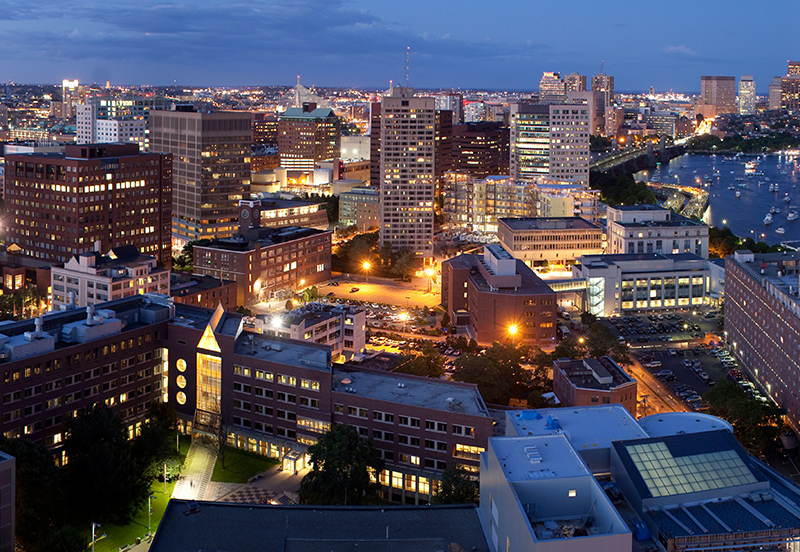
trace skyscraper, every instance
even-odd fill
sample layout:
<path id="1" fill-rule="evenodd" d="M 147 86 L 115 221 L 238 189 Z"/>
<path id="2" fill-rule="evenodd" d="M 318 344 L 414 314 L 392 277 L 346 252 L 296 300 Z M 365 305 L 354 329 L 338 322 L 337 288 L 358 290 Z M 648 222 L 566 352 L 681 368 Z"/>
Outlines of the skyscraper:
<path id="1" fill-rule="evenodd" d="M 716 114 L 721 114 L 736 113 L 736 105 L 735 101 L 736 89 L 736 82 L 735 77 L 729 76 L 701 76 L 701 97 L 704 104 L 715 106 Z"/>
<path id="2" fill-rule="evenodd" d="M 525 103 L 515 103 L 510 105 L 510 174 L 514 179 L 529 180 L 547 176 L 549 167 L 550 123 L 550 109 L 548 105 Z"/>
<path id="3" fill-rule="evenodd" d="M 464 122 L 464 108 L 463 95 L 459 93 L 452 92 L 436 95 L 435 97 L 437 111 L 448 110 L 453 112 L 452 119 L 453 124 L 460 124 Z"/>
<path id="4" fill-rule="evenodd" d="M 5 156 L 5 199 L 7 207 L 6 245 L 17 244 L 26 255 L 50 262 L 65 262 L 73 255 L 96 250 L 105 251 L 125 245 L 135 245 L 140 251 L 154 256 L 168 267 L 171 261 L 170 227 L 172 212 L 172 155 L 140 152 L 137 144 L 94 144 L 90 145 L 67 145 L 64 153 L 11 154 Z"/>
<path id="5" fill-rule="evenodd" d="M 238 201 L 250 193 L 251 113 L 226 111 L 209 113 L 178 110 L 152 112 L 152 151 L 173 153 L 173 213 L 172 222 L 173 244 L 179 247 L 192 240 L 228 237 L 238 231 Z"/>
<path id="6" fill-rule="evenodd" d="M 435 162 L 435 100 L 431 97 L 414 97 L 414 88 L 394 87 L 384 96 L 381 103 L 380 186 L 381 209 L 380 220 L 380 245 L 390 243 L 393 248 L 410 247 L 417 256 L 426 258 L 433 256 L 433 217 Z"/>
<path id="7" fill-rule="evenodd" d="M 782 93 L 782 77 L 778 76 L 772 78 L 769 86 L 768 107 L 771 110 L 777 110 L 781 109 Z"/>
<path id="8" fill-rule="evenodd" d="M 340 157 L 340 143 L 341 127 L 340 120 L 330 108 L 320 108 L 314 103 L 305 103 L 300 107 L 290 107 L 280 116 L 278 124 L 278 149 L 281 163 L 281 167 L 293 170 L 311 171 L 315 169 L 317 162 Z"/>
<path id="9" fill-rule="evenodd" d="M 800 75 L 800 61 L 787 61 L 787 75 Z"/>
<path id="10" fill-rule="evenodd" d="M 559 72 L 549 72 L 545 71 L 540 81 L 539 88 L 539 102 L 543 104 L 563 103 L 565 96 L 565 83 L 561 78 Z"/>
<path id="11" fill-rule="evenodd" d="M 739 114 L 745 116 L 755 114 L 756 87 L 752 76 L 747 76 L 743 75 L 740 80 L 739 85 Z"/>
<path id="12" fill-rule="evenodd" d="M 565 77 L 565 87 L 567 93 L 572 92 L 585 92 L 587 89 L 587 78 L 585 75 L 581 75 L 577 73 L 571 73 Z"/>
<path id="13" fill-rule="evenodd" d="M 607 75 L 604 73 L 600 73 L 592 77 L 592 83 L 591 90 L 597 92 L 597 91 L 604 92 L 607 94 L 606 103 L 609 104 L 614 100 L 614 77 Z"/>

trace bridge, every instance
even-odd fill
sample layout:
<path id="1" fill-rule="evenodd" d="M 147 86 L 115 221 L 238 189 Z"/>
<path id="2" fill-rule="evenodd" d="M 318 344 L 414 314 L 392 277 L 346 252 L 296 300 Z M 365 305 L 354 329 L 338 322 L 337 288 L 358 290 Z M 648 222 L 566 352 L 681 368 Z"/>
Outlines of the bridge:
<path id="1" fill-rule="evenodd" d="M 654 149 L 651 143 L 645 147 L 624 151 L 600 159 L 590 164 L 590 171 L 610 172 L 616 176 L 628 173 L 634 173 L 643 170 L 655 168 L 658 163 L 665 163 L 674 158 L 685 153 L 685 147 L 681 145 Z"/>

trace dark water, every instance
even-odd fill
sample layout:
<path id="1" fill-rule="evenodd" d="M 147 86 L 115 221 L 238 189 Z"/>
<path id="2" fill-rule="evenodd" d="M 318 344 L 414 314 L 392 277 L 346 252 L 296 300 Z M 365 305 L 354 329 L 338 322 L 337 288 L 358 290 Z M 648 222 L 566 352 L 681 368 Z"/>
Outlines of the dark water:
<path id="1" fill-rule="evenodd" d="M 789 222 L 786 217 L 790 206 L 800 207 L 800 167 L 795 160 L 776 155 L 735 157 L 731 156 L 696 154 L 685 154 L 652 171 L 643 171 L 634 175 L 637 180 L 657 180 L 663 183 L 679 183 L 683 185 L 702 187 L 706 176 L 712 177 L 711 185 L 705 188 L 710 194 L 709 205 L 703 220 L 708 224 L 719 227 L 727 226 L 737 235 L 764 241 L 771 244 L 787 241 L 800 240 L 800 218 Z M 745 162 L 760 159 L 756 171 L 764 175 L 745 176 Z M 773 206 L 780 209 L 780 213 L 773 215 L 775 221 L 770 225 L 763 225 L 764 218 Z M 778 183 L 779 192 L 769 192 L 769 183 Z M 780 226 L 786 230 L 783 236 L 775 233 Z M 790 199 L 789 204 L 782 201 L 787 193 Z M 735 198 L 735 191 L 742 191 L 741 198 Z M 713 176 L 715 170 L 721 174 L 717 177 Z M 734 186 L 736 190 L 731 190 L 728 186 Z M 736 177 L 745 179 L 737 181 Z"/>

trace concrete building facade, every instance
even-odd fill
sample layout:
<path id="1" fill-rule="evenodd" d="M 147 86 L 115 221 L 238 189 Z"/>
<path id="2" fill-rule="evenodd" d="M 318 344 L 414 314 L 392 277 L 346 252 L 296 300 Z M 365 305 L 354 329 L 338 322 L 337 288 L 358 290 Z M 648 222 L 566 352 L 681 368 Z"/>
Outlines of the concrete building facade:
<path id="1" fill-rule="evenodd" d="M 739 114 L 743 116 L 755 115 L 756 93 L 756 85 L 752 76 L 742 76 L 740 79 L 738 89 Z"/>
<path id="2" fill-rule="evenodd" d="M 566 217 L 552 218 L 537 217 L 533 218 L 499 218 L 497 234 L 501 244 L 513 257 L 522 261 L 528 266 L 534 268 L 551 267 L 570 269 L 573 263 L 582 255 L 603 254 L 604 234 L 601 227 L 579 217 Z"/>
<path id="3" fill-rule="evenodd" d="M 380 191 L 381 195 L 380 238 L 381 245 L 389 243 L 396 249 L 405 246 L 410 247 L 420 259 L 433 257 L 433 215 L 435 187 L 435 101 L 433 97 L 415 97 L 413 88 L 395 87 L 382 99 L 380 129 Z"/>
<path id="4" fill-rule="evenodd" d="M 708 226 L 674 213 L 667 209 L 658 206 L 642 204 L 642 205 L 608 207 L 607 212 L 608 253 L 613 254 L 639 254 L 646 253 L 667 254 L 690 253 L 706 259 L 709 255 L 709 248 Z"/>
<path id="5" fill-rule="evenodd" d="M 701 98 L 704 104 L 714 106 L 717 114 L 723 114 L 736 113 L 736 81 L 735 77 L 729 76 L 701 76 Z"/>
<path id="6" fill-rule="evenodd" d="M 339 196 L 339 225 L 348 226 L 356 225 L 360 231 L 364 231 L 373 228 L 378 228 L 380 223 L 380 193 L 378 187 L 354 187 L 348 192 L 341 193 Z"/>

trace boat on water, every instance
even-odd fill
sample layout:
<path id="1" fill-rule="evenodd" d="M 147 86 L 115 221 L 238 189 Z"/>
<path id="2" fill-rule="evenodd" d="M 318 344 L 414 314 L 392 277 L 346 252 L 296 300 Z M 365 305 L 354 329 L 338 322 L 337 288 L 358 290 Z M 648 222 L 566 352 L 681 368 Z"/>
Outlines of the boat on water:
<path id="1" fill-rule="evenodd" d="M 773 214 L 778 214 L 781 212 L 780 208 L 776 207 L 773 206 L 770 210 L 770 213 Z"/>
<path id="2" fill-rule="evenodd" d="M 790 211 L 787 216 L 787 220 L 789 221 L 793 221 L 798 219 L 798 215 L 797 211 Z"/>
<path id="3" fill-rule="evenodd" d="M 741 198 L 742 193 L 740 192 L 742 191 L 736 191 L 735 193 L 735 197 L 738 198 L 736 199 Z"/>
<path id="4" fill-rule="evenodd" d="M 785 232 L 785 228 L 783 227 L 779 227 L 775 229 L 776 234 L 783 235 Z"/>
<path id="5" fill-rule="evenodd" d="M 787 204 L 791 202 L 791 199 L 787 192 L 787 194 L 784 196 L 783 201 Z"/>
<path id="6" fill-rule="evenodd" d="M 743 177 L 737 177 L 736 176 L 735 181 L 745 181 L 745 178 Z"/>
<path id="7" fill-rule="evenodd" d="M 735 186 L 731 185 L 729 185 L 728 188 L 730 190 L 735 190 Z"/>
<path id="8" fill-rule="evenodd" d="M 766 225 L 769 225 L 773 223 L 774 221 L 773 217 L 771 213 L 768 213 L 765 217 L 763 222 L 765 226 Z"/>
<path id="9" fill-rule="evenodd" d="M 774 183 L 770 183 L 769 186 L 769 191 L 771 192 L 775 191 L 775 185 Z"/>
<path id="10" fill-rule="evenodd" d="M 720 171 L 718 170 L 714 170 L 714 172 L 712 174 L 713 177 L 720 177 L 721 175 Z"/>

